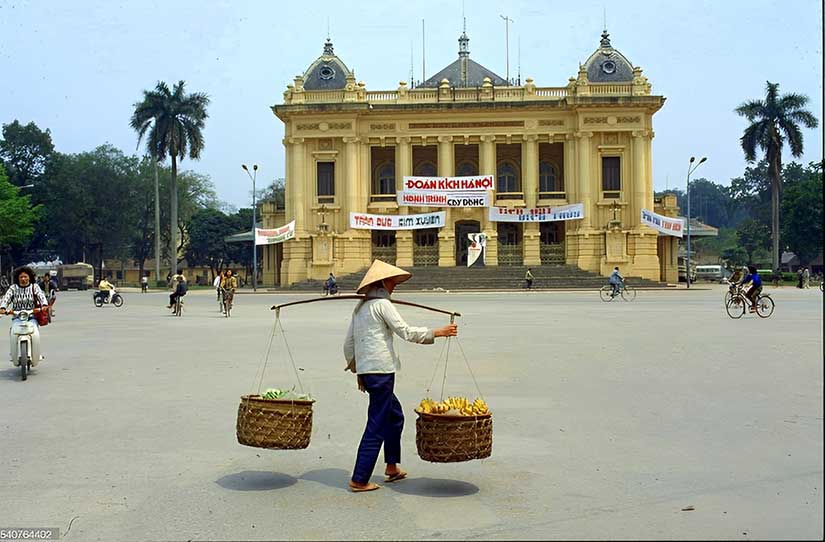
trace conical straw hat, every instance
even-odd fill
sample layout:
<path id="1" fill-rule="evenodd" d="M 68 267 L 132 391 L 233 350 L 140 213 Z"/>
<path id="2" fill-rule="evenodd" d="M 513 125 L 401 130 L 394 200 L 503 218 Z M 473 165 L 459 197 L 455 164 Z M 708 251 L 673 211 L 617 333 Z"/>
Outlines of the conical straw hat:
<path id="1" fill-rule="evenodd" d="M 358 295 L 365 293 L 369 286 L 377 282 L 390 278 L 395 278 L 396 284 L 403 282 L 412 277 L 411 273 L 382 261 L 375 259 L 368 270 L 361 282 L 357 290 Z"/>

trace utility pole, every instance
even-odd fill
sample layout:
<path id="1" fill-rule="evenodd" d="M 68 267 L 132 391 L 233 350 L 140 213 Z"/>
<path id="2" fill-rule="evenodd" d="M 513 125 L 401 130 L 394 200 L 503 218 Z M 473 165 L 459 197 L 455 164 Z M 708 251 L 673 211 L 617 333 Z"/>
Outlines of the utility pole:
<path id="1" fill-rule="evenodd" d="M 515 22 L 507 16 L 501 15 L 500 16 L 505 22 L 506 59 L 506 79 L 509 85 L 510 82 L 509 77 L 509 23 Z"/>

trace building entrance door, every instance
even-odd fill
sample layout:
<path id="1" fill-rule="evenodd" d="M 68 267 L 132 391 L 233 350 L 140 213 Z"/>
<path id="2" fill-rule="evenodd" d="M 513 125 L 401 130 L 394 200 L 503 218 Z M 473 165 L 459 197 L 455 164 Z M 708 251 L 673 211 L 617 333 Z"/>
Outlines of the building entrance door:
<path id="1" fill-rule="evenodd" d="M 481 233 L 480 223 L 477 221 L 459 221 L 455 225 L 456 266 L 461 266 L 466 267 L 468 259 L 468 250 L 469 244 L 468 233 Z"/>

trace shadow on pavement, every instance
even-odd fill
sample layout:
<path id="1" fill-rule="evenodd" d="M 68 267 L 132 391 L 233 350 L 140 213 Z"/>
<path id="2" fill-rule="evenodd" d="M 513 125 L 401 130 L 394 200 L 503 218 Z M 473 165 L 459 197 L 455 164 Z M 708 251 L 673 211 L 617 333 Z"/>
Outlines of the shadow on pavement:
<path id="1" fill-rule="evenodd" d="M 348 483 L 350 479 L 351 473 L 343 469 L 335 468 L 328 468 L 309 471 L 298 477 L 303 480 L 318 482 L 333 488 L 341 489 L 349 491 Z"/>
<path id="2" fill-rule="evenodd" d="M 456 480 L 425 478 L 408 478 L 401 481 L 384 484 L 384 487 L 403 494 L 420 496 L 441 498 L 446 497 L 459 497 L 471 495 L 479 492 L 479 488 L 471 483 Z"/>
<path id="3" fill-rule="evenodd" d="M 0 370 L 0 380 L 18 381 L 22 381 L 21 376 L 21 371 L 20 367 L 15 367 L 9 366 L 9 368 L 4 370 Z M 35 377 L 37 373 L 37 368 L 34 368 L 34 372 L 30 373 L 32 377 Z M 7 360 L 6 363 L 10 363 Z"/>
<path id="4" fill-rule="evenodd" d="M 214 482 L 223 488 L 238 491 L 264 491 L 282 489 L 296 484 L 298 480 L 292 476 L 282 473 L 262 471 L 244 471 L 237 473 L 224 476 Z"/>

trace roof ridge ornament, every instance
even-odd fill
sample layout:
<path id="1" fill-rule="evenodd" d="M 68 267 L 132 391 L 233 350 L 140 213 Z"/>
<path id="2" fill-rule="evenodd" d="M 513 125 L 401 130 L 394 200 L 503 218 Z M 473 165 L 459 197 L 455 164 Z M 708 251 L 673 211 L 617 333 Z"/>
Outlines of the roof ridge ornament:
<path id="1" fill-rule="evenodd" d="M 323 54 L 326 56 L 334 56 L 333 48 L 333 44 L 330 38 L 328 36 L 324 45 Z"/>
<path id="2" fill-rule="evenodd" d="M 609 38 L 609 34 L 605 28 L 602 33 L 600 43 L 602 48 L 612 48 L 612 46 Z"/>

